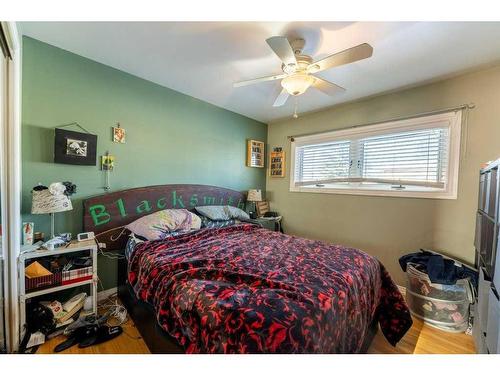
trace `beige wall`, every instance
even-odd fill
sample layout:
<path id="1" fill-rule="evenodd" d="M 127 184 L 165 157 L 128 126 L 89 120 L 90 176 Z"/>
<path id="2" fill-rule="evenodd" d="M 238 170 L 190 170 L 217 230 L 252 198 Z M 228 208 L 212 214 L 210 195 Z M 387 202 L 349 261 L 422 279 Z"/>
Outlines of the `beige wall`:
<path id="1" fill-rule="evenodd" d="M 386 266 L 396 281 L 402 284 L 404 276 L 397 262 L 400 255 L 421 248 L 431 248 L 472 263 L 474 259 L 473 239 L 474 235 L 475 210 L 477 201 L 478 170 L 483 162 L 500 157 L 500 67 L 495 67 L 427 85 L 335 107 L 322 111 L 270 124 L 268 128 L 268 147 L 282 146 L 287 153 L 287 162 L 289 162 L 290 146 L 286 136 L 340 128 L 450 107 L 473 102 L 477 107 L 469 113 L 469 119 L 467 147 L 462 147 L 462 160 L 460 166 L 458 200 L 452 200 L 361 196 L 349 195 L 309 193 L 290 193 L 289 188 L 289 168 L 285 179 L 267 177 L 267 193 L 272 209 L 284 214 L 284 229 L 288 233 L 358 248 L 379 258 Z"/>

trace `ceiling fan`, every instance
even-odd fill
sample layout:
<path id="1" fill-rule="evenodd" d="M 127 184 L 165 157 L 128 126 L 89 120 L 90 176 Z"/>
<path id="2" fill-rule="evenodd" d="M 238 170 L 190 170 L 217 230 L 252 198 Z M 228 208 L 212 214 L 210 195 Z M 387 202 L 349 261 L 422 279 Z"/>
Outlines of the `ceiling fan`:
<path id="1" fill-rule="evenodd" d="M 284 74 L 273 75 L 234 83 L 233 87 L 239 87 L 267 81 L 272 81 L 281 79 L 282 90 L 274 102 L 275 107 L 284 105 L 290 95 L 294 96 L 298 96 L 306 92 L 309 87 L 313 87 L 328 95 L 332 96 L 340 92 L 345 91 L 345 89 L 335 84 L 313 75 L 315 73 L 331 68 L 347 64 L 373 56 L 373 49 L 369 44 L 364 43 L 329 56 L 323 59 L 313 62 L 311 56 L 302 54 L 305 43 L 305 39 L 296 39 L 290 43 L 286 37 L 280 36 L 275 36 L 265 40 L 282 62 L 281 68 Z"/>

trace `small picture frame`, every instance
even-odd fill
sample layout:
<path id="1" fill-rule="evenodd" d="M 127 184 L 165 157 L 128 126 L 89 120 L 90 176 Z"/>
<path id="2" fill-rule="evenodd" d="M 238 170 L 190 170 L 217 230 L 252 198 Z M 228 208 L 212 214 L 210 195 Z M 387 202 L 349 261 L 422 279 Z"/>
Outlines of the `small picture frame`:
<path id="1" fill-rule="evenodd" d="M 269 162 L 269 176 L 274 178 L 275 177 L 285 177 L 285 153 L 281 147 L 275 147 L 273 151 L 270 153 Z"/>
<path id="2" fill-rule="evenodd" d="M 87 157 L 88 142 L 87 141 L 75 139 L 67 138 L 66 141 L 66 155 L 70 155 L 78 157 Z"/>
<path id="3" fill-rule="evenodd" d="M 101 169 L 104 171 L 111 171 L 114 169 L 115 157 L 111 155 L 103 155 L 101 158 Z"/>
<path id="4" fill-rule="evenodd" d="M 23 244 L 24 245 L 31 245 L 33 244 L 34 236 L 34 223 L 32 222 L 23 222 L 22 224 Z"/>
<path id="5" fill-rule="evenodd" d="M 55 128 L 54 155 L 54 162 L 57 163 L 79 165 L 96 165 L 97 157 L 96 153 L 97 147 L 97 135 Z"/>
<path id="6" fill-rule="evenodd" d="M 118 143 L 125 143 L 126 141 L 126 133 L 125 129 L 121 128 L 119 124 L 115 127 L 112 127 L 112 138 L 113 142 Z"/>
<path id="7" fill-rule="evenodd" d="M 257 215 L 260 217 L 264 216 L 266 213 L 270 211 L 270 209 L 269 202 L 265 201 L 259 201 L 261 202 L 256 202 L 256 205 Z"/>

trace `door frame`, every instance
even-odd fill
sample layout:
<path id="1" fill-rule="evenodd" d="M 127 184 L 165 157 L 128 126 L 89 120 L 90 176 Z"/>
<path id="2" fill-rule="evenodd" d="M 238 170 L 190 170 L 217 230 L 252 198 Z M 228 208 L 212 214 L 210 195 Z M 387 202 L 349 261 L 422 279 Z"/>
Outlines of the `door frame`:
<path id="1" fill-rule="evenodd" d="M 3 175 L 1 180 L 2 196 L 2 228 L 6 228 L 1 235 L 5 251 L 4 268 L 4 289 L 6 330 L 5 328 L 7 352 L 14 352 L 18 350 L 20 337 L 19 317 L 17 260 L 21 247 L 20 239 L 21 219 L 21 80 L 21 52 L 22 42 L 15 22 L 0 22 L 4 33 L 11 57 L 11 59 L 7 59 L 7 89 L 5 125 L 1 144 Z"/>

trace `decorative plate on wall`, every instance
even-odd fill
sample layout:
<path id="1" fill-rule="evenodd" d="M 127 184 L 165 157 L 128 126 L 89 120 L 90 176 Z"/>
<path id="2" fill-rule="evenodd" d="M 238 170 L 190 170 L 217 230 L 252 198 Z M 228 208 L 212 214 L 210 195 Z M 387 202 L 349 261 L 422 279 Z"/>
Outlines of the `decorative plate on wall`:
<path id="1" fill-rule="evenodd" d="M 80 165 L 96 165 L 97 135 L 65 130 L 57 128 L 55 130 L 54 159 L 54 163 L 58 163 Z"/>

